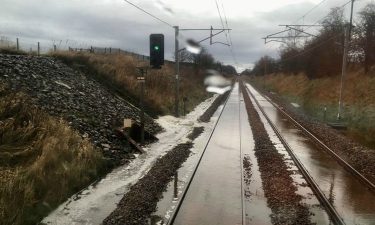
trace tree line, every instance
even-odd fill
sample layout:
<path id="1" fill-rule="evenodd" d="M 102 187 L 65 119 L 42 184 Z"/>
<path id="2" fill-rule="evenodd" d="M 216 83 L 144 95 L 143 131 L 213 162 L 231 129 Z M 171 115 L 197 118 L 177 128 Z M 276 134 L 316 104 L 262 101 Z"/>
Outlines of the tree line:
<path id="1" fill-rule="evenodd" d="M 179 52 L 179 58 L 181 63 L 184 63 L 191 64 L 197 69 L 213 69 L 225 75 L 232 75 L 237 74 L 236 69 L 231 65 L 226 65 L 219 61 L 216 61 L 214 57 L 204 48 L 202 48 L 201 52 L 198 54 L 194 54 L 184 49 Z"/>
<path id="2" fill-rule="evenodd" d="M 332 8 L 330 12 L 322 22 L 322 26 L 317 35 L 304 43 L 300 44 L 294 40 L 290 40 L 281 46 L 279 54 L 281 58 L 277 59 L 267 56 L 261 57 L 255 64 L 252 70 L 246 70 L 244 74 L 263 75 L 271 73 L 290 73 L 295 74 L 303 72 L 311 79 L 336 75 L 341 72 L 344 41 L 345 37 L 344 32 L 345 26 L 349 23 L 344 18 L 344 8 Z M 351 30 L 348 55 L 348 61 L 350 65 L 363 67 L 366 74 L 374 70 L 375 64 L 375 3 L 368 3 L 359 13 L 359 21 L 355 22 Z"/>

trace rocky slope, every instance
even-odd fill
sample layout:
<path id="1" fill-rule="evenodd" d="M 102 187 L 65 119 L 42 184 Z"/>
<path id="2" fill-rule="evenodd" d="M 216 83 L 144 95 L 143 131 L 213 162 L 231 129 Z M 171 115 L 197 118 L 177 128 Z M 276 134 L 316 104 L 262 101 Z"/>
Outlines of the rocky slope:
<path id="1" fill-rule="evenodd" d="M 17 91 L 21 90 L 30 96 L 36 105 L 51 115 L 56 117 L 60 117 L 65 120 L 84 137 L 89 137 L 94 144 L 102 149 L 104 156 L 109 158 L 114 165 L 118 165 L 124 162 L 131 156 L 129 153 L 132 151 L 127 142 L 117 137 L 114 131 L 116 128 L 121 126 L 124 118 L 132 118 L 139 121 L 138 109 L 129 103 L 112 93 L 102 85 L 84 74 L 75 71 L 61 62 L 52 58 L 48 57 L 9 55 L 0 54 L 0 82 L 7 84 L 10 89 Z M 161 127 L 154 122 L 150 117 L 146 116 L 146 130 L 154 134 L 161 131 Z"/>

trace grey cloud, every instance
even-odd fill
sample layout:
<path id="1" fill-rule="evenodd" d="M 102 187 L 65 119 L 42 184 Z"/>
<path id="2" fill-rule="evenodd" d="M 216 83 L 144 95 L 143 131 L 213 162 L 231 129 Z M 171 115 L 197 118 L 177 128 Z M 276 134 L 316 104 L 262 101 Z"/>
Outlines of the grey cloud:
<path id="1" fill-rule="evenodd" d="M 122 1 L 91 1 L 87 0 L 77 1 L 18 0 L 2 0 L 0 10 L 0 36 L 27 38 L 34 41 L 41 40 L 50 45 L 52 40 L 61 40 L 70 44 L 83 45 L 94 45 L 118 47 L 138 52 L 142 54 L 148 54 L 148 34 L 153 33 L 164 33 L 166 46 L 166 56 L 171 59 L 174 47 L 174 30 Z M 229 25 L 232 29 L 231 35 L 237 60 L 240 64 L 250 65 L 266 53 L 264 43 L 261 38 L 268 34 L 282 30 L 277 25 L 281 23 L 291 23 L 312 7 L 311 3 L 306 2 L 298 4 L 289 5 L 267 13 L 259 13 L 252 17 L 239 17 L 235 19 L 228 18 Z M 192 16 L 192 12 L 171 16 L 162 12 L 149 2 L 145 1 L 138 1 L 141 6 L 171 23 L 179 24 L 184 28 L 208 28 L 212 25 L 216 28 L 220 28 L 221 24 L 218 16 L 214 18 Z M 220 45 L 209 46 L 209 42 L 202 43 L 218 60 L 228 64 L 233 64 L 233 60 L 228 47 Z M 199 40 L 205 38 L 210 34 L 206 32 L 184 32 L 184 36 Z M 218 41 L 227 42 L 223 34 L 214 39 Z M 272 49 L 269 54 L 277 57 L 277 49 Z"/>

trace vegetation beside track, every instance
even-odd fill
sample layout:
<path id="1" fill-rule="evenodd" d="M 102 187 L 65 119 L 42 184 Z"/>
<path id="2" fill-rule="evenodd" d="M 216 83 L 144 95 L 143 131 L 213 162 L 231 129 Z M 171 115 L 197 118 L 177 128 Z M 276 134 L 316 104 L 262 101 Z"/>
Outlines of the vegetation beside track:
<path id="1" fill-rule="evenodd" d="M 270 92 L 274 92 L 288 103 L 297 103 L 300 107 L 293 108 L 315 120 L 325 123 L 335 123 L 337 118 L 340 80 L 340 76 L 322 78 L 310 80 L 302 73 L 297 75 L 287 74 L 271 74 L 264 77 L 254 77 L 248 80 L 259 89 L 262 89 Z M 375 90 L 375 76 L 364 75 L 362 71 L 351 71 L 346 78 L 343 95 L 343 102 L 342 121 L 348 126 L 346 131 L 341 132 L 348 137 L 370 148 L 375 149 Z M 324 107 L 327 109 L 325 113 Z"/>
<path id="2" fill-rule="evenodd" d="M 117 92 L 120 96 L 129 101 L 134 105 L 138 105 L 139 101 L 139 86 L 137 82 L 137 77 L 141 75 L 137 69 L 138 66 L 146 66 L 148 62 L 144 61 L 140 61 L 131 56 L 122 54 L 98 54 L 78 52 L 57 52 L 52 55 L 61 60 L 67 64 L 93 77 L 102 83 L 106 85 L 113 91 Z M 153 116 L 169 114 L 174 114 L 175 91 L 175 81 L 174 64 L 167 62 L 161 70 L 155 70 L 149 69 L 146 77 L 145 90 L 145 98 L 146 112 Z M 204 69 L 193 67 L 195 66 L 182 64 L 180 70 L 180 103 L 179 108 L 182 115 L 185 102 L 185 113 L 190 112 L 197 105 L 203 101 L 211 95 L 205 91 L 203 82 L 205 74 Z"/>
<path id="3" fill-rule="evenodd" d="M 0 83 L 0 220 L 3 225 L 36 224 L 49 212 L 67 198 L 92 182 L 103 173 L 106 164 L 100 152 L 94 148 L 88 139 L 84 139 L 63 120 L 52 117 L 35 107 L 26 94 L 13 92 L 4 85 Z"/>

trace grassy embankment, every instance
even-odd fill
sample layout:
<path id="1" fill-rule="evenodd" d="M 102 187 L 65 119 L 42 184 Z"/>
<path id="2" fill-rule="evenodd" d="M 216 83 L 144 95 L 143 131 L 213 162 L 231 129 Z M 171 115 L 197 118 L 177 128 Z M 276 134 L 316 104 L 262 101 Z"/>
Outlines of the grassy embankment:
<path id="1" fill-rule="evenodd" d="M 88 75 L 93 77 L 103 84 L 107 85 L 107 87 L 135 105 L 138 105 L 139 99 L 139 84 L 136 77 L 141 75 L 137 69 L 138 66 L 146 66 L 148 62 L 137 60 L 131 56 L 120 54 L 96 54 L 86 53 L 64 52 L 58 52 L 51 55 L 73 67 L 80 70 Z M 175 90 L 174 64 L 167 62 L 160 70 L 149 69 L 145 85 L 145 103 L 147 113 L 153 116 L 169 114 L 174 114 Z M 182 115 L 183 109 L 183 98 L 187 97 L 186 108 L 186 112 L 193 110 L 195 106 L 210 96 L 205 90 L 203 85 L 204 75 L 202 71 L 196 69 L 189 65 L 182 64 L 180 70 L 180 103 L 179 108 Z"/>
<path id="2" fill-rule="evenodd" d="M 103 173 L 105 162 L 100 152 L 95 149 L 87 139 L 83 139 L 80 135 L 69 127 L 66 122 L 50 116 L 36 108 L 24 93 L 14 93 L 7 89 L 5 85 L 0 83 L 0 223 L 6 225 L 35 224 L 49 212 L 74 193 L 86 186 Z"/>
<path id="3" fill-rule="evenodd" d="M 332 77 L 310 80 L 303 74 L 294 75 L 286 74 L 272 74 L 265 77 L 256 77 L 251 79 L 251 82 L 260 88 L 265 88 L 281 95 L 286 101 L 296 103 L 300 105 L 303 112 L 316 119 L 324 122 L 335 122 L 337 117 L 340 79 L 340 75 Z M 348 126 L 348 130 L 344 132 L 349 137 L 370 148 L 375 149 L 375 78 L 374 74 L 369 74 L 365 75 L 361 69 L 356 71 L 350 71 L 345 79 L 343 97 L 343 119 Z M 324 115 L 324 107 L 327 107 L 326 117 Z"/>

